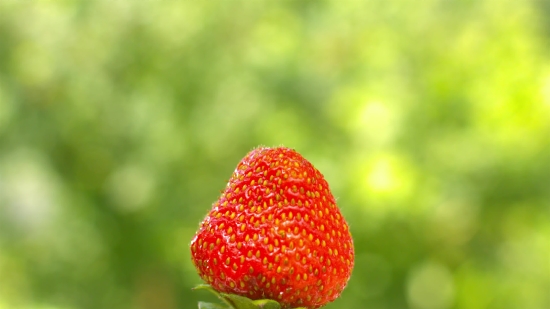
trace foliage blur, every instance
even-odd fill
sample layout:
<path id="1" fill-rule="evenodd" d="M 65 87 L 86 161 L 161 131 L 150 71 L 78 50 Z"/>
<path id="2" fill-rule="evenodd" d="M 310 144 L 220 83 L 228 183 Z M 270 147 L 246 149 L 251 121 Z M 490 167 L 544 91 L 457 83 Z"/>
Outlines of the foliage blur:
<path id="1" fill-rule="evenodd" d="M 297 149 L 324 173 L 351 227 L 356 247 L 356 265 L 347 289 L 329 308 L 416 309 L 550 308 L 550 27 L 550 4 L 544 0 L 473 0 L 384 1 L 380 0 L 264 1 L 123 1 L 89 0 L 30 1 L 0 0 L 0 309 L 195 308 L 197 301 L 211 296 L 189 290 L 201 281 L 190 262 L 188 243 L 240 159 L 256 145 L 283 145 Z"/>

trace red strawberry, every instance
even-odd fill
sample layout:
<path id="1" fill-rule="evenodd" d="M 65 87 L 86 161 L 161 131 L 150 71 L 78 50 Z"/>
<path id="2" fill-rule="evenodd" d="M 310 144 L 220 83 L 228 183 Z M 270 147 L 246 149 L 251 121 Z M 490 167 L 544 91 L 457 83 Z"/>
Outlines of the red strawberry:
<path id="1" fill-rule="evenodd" d="M 282 147 L 272 148 L 259 147 L 250 152 L 238 165 L 221 196 L 202 223 L 191 243 L 192 260 L 201 278 L 219 292 L 245 296 L 251 299 L 276 299 L 283 308 L 297 307 L 318 308 L 336 299 L 348 283 L 354 263 L 354 247 L 349 229 L 323 176 L 314 166 L 294 150 Z"/>

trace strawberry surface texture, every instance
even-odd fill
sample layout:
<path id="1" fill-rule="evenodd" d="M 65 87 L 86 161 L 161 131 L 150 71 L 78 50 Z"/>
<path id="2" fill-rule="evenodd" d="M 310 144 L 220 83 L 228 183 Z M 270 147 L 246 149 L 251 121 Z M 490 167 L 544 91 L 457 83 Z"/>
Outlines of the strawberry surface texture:
<path id="1" fill-rule="evenodd" d="M 201 278 L 219 292 L 244 296 L 251 299 L 271 299 L 277 301 L 282 308 L 319 308 L 336 299 L 345 287 L 350 277 L 354 264 L 354 246 L 348 225 L 341 213 L 323 175 L 308 161 L 293 149 L 282 147 L 271 148 L 259 147 L 248 153 L 238 164 L 225 189 L 200 226 L 190 245 L 192 260 Z"/>

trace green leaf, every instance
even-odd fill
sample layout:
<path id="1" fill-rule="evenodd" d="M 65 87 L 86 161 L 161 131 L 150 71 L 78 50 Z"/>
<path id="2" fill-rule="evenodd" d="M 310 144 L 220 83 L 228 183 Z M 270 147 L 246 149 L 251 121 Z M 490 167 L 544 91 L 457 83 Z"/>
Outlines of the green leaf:
<path id="1" fill-rule="evenodd" d="M 209 285 L 205 284 L 201 284 L 194 287 L 193 290 L 204 290 L 208 291 L 213 294 L 221 300 L 227 305 L 224 309 L 226 308 L 233 309 L 240 309 L 238 308 L 234 308 L 233 304 L 230 302 L 218 292 Z"/>
<path id="2" fill-rule="evenodd" d="M 198 304 L 198 309 L 228 309 L 228 307 L 218 304 L 213 303 L 209 303 L 200 301 Z"/>
<path id="3" fill-rule="evenodd" d="M 193 288 L 193 290 L 205 290 L 215 295 L 223 301 L 227 306 L 223 306 L 218 304 L 207 303 L 203 302 L 199 302 L 199 309 L 267 309 L 281 309 L 281 305 L 277 301 L 269 299 L 253 300 L 249 299 L 249 298 L 233 294 L 220 293 L 213 289 L 210 285 L 205 284 L 201 284 Z M 308 309 L 304 307 L 294 308 L 297 309 Z"/>
<path id="4" fill-rule="evenodd" d="M 221 295 L 225 298 L 232 304 L 235 309 L 261 309 L 261 307 L 260 307 L 254 303 L 251 299 L 241 296 L 233 294 L 228 294 L 222 293 Z"/>
<path id="5" fill-rule="evenodd" d="M 259 308 L 266 309 L 279 309 L 281 308 L 280 304 L 276 301 L 269 299 L 263 299 L 259 300 L 253 301 Z"/>
<path id="6" fill-rule="evenodd" d="M 215 295 L 215 296 L 220 297 L 220 294 L 209 285 L 207 284 L 200 284 L 191 289 L 194 290 L 206 290 L 210 292 Z"/>

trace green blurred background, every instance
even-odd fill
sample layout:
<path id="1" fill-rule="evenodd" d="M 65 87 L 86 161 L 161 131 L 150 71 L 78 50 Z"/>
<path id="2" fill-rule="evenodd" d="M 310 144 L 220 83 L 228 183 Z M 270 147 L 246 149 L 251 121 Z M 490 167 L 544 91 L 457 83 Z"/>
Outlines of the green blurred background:
<path id="1" fill-rule="evenodd" d="M 550 308 L 550 2 L 541 0 L 315 1 L 118 1 L 96 0 L 30 1 L 0 0 L 0 309 L 179 309 L 196 308 L 197 300 L 214 300 L 209 294 L 189 290 L 201 281 L 190 262 L 189 241 L 240 159 L 256 145 L 283 145 L 297 149 L 324 173 L 350 226 L 356 245 L 356 266 L 346 291 L 327 308 L 415 309 Z"/>

